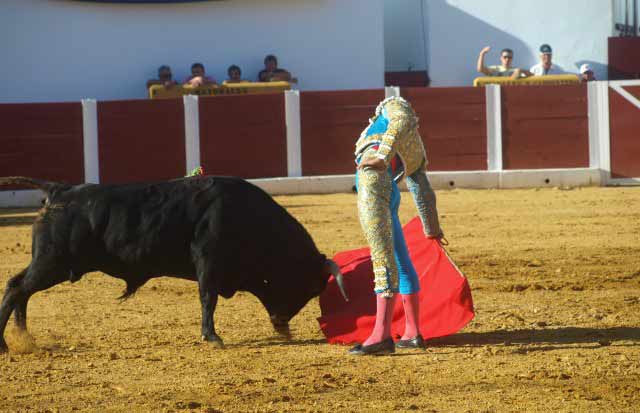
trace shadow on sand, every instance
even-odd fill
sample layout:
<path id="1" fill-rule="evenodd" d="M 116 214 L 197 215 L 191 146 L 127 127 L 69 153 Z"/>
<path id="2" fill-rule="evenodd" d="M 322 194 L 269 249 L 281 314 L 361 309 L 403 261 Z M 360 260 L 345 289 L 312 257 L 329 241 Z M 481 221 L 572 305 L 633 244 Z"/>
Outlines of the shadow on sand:
<path id="1" fill-rule="evenodd" d="M 629 341 L 640 342 L 640 328 L 631 327 L 590 328 L 572 327 L 562 327 L 562 328 L 507 330 L 502 330 L 487 332 L 477 332 L 461 333 L 445 337 L 428 340 L 428 346 L 474 346 L 495 345 L 499 344 L 508 345 L 518 344 L 531 345 L 547 344 L 552 345 L 593 344 L 607 345 L 614 341 Z"/>

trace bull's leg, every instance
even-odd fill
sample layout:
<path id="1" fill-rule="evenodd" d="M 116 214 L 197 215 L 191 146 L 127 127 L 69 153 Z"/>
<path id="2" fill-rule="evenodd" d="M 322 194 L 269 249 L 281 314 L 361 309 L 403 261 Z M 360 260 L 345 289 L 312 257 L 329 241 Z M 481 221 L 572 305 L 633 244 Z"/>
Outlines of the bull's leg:
<path id="1" fill-rule="evenodd" d="M 27 306 L 29 297 L 25 297 L 17 302 L 15 306 L 14 313 L 16 326 L 21 330 L 27 330 Z"/>
<path id="2" fill-rule="evenodd" d="M 219 347 L 223 347 L 223 340 L 215 333 L 214 318 L 214 314 L 218 299 L 218 294 L 215 287 L 211 281 L 211 277 L 210 274 L 204 274 L 198 276 L 199 293 L 200 297 L 202 314 L 202 339 L 213 343 Z"/>
<path id="3" fill-rule="evenodd" d="M 16 321 L 19 328 L 26 329 L 26 313 L 27 303 L 29 299 L 35 292 L 47 289 L 59 283 L 65 281 L 65 277 L 60 275 L 65 272 L 56 269 L 55 265 L 50 264 L 46 261 L 32 262 L 30 266 L 8 281 L 7 286 L 0 308 L 0 352 L 7 351 L 7 346 L 3 336 L 8 320 L 12 312 L 16 310 Z"/>
<path id="4" fill-rule="evenodd" d="M 0 352 L 5 352 L 8 348 L 4 339 L 4 332 L 10 316 L 16 306 L 16 301 L 20 300 L 19 293 L 19 287 L 28 269 L 27 267 L 18 274 L 10 279 L 7 284 L 4 296 L 0 305 Z M 26 327 L 26 299 L 25 301 L 24 323 Z"/>

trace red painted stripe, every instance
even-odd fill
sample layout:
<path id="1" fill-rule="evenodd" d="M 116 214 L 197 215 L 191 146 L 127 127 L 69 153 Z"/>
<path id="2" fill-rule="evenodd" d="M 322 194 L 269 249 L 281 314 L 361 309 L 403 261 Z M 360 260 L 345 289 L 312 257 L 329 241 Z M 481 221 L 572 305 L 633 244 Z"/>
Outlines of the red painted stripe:
<path id="1" fill-rule="evenodd" d="M 614 90 L 610 88 L 609 93 L 610 117 L 610 148 L 611 170 L 612 177 L 617 178 L 625 178 L 640 177 L 640 136 L 637 134 L 640 129 L 640 110 L 628 101 Z M 640 86 L 634 86 L 623 88 L 636 97 L 640 96 Z"/>
<path id="2" fill-rule="evenodd" d="M 201 157 L 203 167 L 206 174 L 238 176 L 244 178 L 278 177 L 287 176 L 287 153 L 284 97 L 284 93 L 232 96 L 200 97 L 199 105 Z"/>
<path id="3" fill-rule="evenodd" d="M 419 118 L 420 124 L 420 133 L 423 139 L 429 161 L 429 171 L 487 170 L 487 147 L 485 93 L 484 88 L 464 87 L 456 88 L 402 88 L 401 95 L 410 101 Z"/>
<path id="4" fill-rule="evenodd" d="M 0 136 L 0 176 L 8 176 L 19 175 L 75 184 L 84 182 L 84 172 L 82 116 L 81 103 L 35 103 L 33 104 L 0 104 L 0 122 L 2 129 Z"/>
<path id="5" fill-rule="evenodd" d="M 526 86 L 504 86 L 501 90 L 502 99 L 503 165 L 504 169 L 532 169 L 589 167 L 588 117 L 587 90 L 585 85 L 540 86 L 528 85 Z"/>
<path id="6" fill-rule="evenodd" d="M 135 100 L 98 102 L 97 108 L 98 116 L 98 124 L 100 175 L 101 183 L 120 183 L 158 181 L 180 177 L 186 175 L 186 160 L 184 140 L 184 112 L 182 99 L 165 99 L 161 100 Z"/>
<path id="7" fill-rule="evenodd" d="M 384 99 L 384 89 L 364 90 L 317 92 L 302 92 L 300 98 L 301 116 L 302 171 L 304 176 L 315 175 L 329 175 L 354 173 L 355 169 L 354 156 L 355 144 L 362 131 L 368 124 L 368 120 L 374 113 L 375 108 L 380 101 Z"/>

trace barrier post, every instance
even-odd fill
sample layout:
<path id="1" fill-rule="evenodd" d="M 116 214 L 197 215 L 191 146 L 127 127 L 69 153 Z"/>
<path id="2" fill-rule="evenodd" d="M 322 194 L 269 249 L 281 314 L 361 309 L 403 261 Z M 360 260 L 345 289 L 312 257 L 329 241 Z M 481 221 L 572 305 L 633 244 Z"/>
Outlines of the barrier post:
<path id="1" fill-rule="evenodd" d="M 489 171 L 503 171 L 502 139 L 501 94 L 500 85 L 491 84 L 485 86 L 486 125 L 487 141 L 487 163 Z"/>
<path id="2" fill-rule="evenodd" d="M 394 96 L 399 97 L 401 96 L 400 91 L 400 87 L 392 86 L 390 87 L 385 87 L 385 98 L 393 97 Z"/>
<path id="3" fill-rule="evenodd" d="M 589 142 L 589 167 L 602 170 L 603 175 L 602 185 L 606 185 L 609 181 L 611 177 L 610 144 L 609 109 L 608 81 L 593 81 L 587 83 L 588 101 L 588 120 Z"/>
<path id="4" fill-rule="evenodd" d="M 301 132 L 300 95 L 299 90 L 288 90 L 284 92 L 285 96 L 285 119 L 286 131 L 287 153 L 287 171 L 289 177 L 298 177 L 302 176 Z"/>
<path id="5" fill-rule="evenodd" d="M 186 174 L 188 174 L 196 168 L 201 165 L 200 150 L 199 116 L 198 95 L 185 95 L 183 98 L 184 111 L 185 131 L 185 144 L 186 166 Z"/>
<path id="6" fill-rule="evenodd" d="M 84 165 L 84 179 L 85 183 L 100 183 L 99 152 L 98 137 L 97 103 L 95 99 L 81 99 L 83 119 L 83 143 Z"/>

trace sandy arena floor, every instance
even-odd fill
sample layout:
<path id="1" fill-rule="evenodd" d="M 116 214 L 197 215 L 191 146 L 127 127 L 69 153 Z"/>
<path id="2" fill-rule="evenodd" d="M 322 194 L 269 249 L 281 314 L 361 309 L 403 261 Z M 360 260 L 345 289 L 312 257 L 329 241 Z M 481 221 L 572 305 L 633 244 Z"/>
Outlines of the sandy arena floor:
<path id="1" fill-rule="evenodd" d="M 275 337 L 264 309 L 252 295 L 243 292 L 228 300 L 221 299 L 216 314 L 217 330 L 227 345 L 220 350 L 199 340 L 200 307 L 195 283 L 172 279 L 151 280 L 133 298 L 121 304 L 116 299 L 125 285 L 120 281 L 95 272 L 75 284 L 65 283 L 34 296 L 29 303 L 29 330 L 33 338 L 17 335 L 10 320 L 6 336 L 11 352 L 0 355 L 0 411 L 55 411 L 292 412 L 459 412 L 554 411 L 581 412 L 640 411 L 640 187 L 527 190 L 455 190 L 438 192 L 439 207 L 451 254 L 470 280 L 477 312 L 476 319 L 458 335 L 431 341 L 428 349 L 375 358 L 347 357 L 345 347 L 325 344 L 316 320 L 320 310 L 316 298 L 291 322 L 294 338 L 289 343 Z M 276 199 L 305 225 L 326 255 L 364 245 L 352 193 L 321 196 L 283 196 Z M 35 210 L 0 210 L 0 286 L 30 262 L 30 236 Z M 401 214 L 404 223 L 415 214 L 410 197 L 405 195 Z"/>

